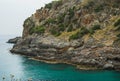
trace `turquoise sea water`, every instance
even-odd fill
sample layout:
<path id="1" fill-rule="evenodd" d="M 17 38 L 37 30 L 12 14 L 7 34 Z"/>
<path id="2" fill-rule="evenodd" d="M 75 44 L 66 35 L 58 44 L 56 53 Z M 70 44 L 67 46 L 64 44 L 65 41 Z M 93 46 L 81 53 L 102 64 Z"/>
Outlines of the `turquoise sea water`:
<path id="1" fill-rule="evenodd" d="M 50 81 L 54 80 L 59 81 L 120 81 L 120 72 L 110 71 L 85 71 L 77 70 L 74 66 L 63 64 L 49 64 L 32 60 L 31 60 L 26 57 L 18 55 L 11 54 L 9 51 L 12 47 L 14 45 L 5 43 L 10 37 L 2 37 L 1 35 L 0 40 L 0 81 L 2 81 L 2 78 L 4 75 L 7 79 L 10 78 L 10 74 L 12 74 L 16 76 L 14 77 L 20 79 L 18 78 L 25 79 L 22 81 L 24 81 L 29 78 L 38 79 L 47 81 L 46 80 Z M 5 80 L 8 81 L 10 80 Z M 35 81 L 37 81 L 36 79 Z"/>

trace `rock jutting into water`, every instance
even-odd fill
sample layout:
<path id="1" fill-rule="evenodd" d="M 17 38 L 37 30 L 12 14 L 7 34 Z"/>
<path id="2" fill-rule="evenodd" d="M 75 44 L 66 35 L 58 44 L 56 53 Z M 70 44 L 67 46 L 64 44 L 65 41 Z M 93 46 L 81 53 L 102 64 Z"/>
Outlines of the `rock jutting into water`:
<path id="1" fill-rule="evenodd" d="M 7 43 L 11 43 L 15 44 L 21 39 L 23 38 L 19 37 L 15 37 L 17 38 L 9 39 L 7 42 Z"/>
<path id="2" fill-rule="evenodd" d="M 56 63 L 64 63 L 71 64 L 77 66 L 77 68 L 87 70 L 102 69 L 119 70 L 120 72 L 120 32 L 119 34 L 120 26 L 120 0 L 82 0 L 84 1 L 78 0 L 60 0 L 58 1 L 53 1 L 52 3 L 46 4 L 45 7 L 41 7 L 43 8 L 37 10 L 35 14 L 25 20 L 24 25 L 23 35 L 20 39 L 13 47 L 10 51 L 13 53 L 16 53 L 24 55 L 34 57 L 32 58 L 36 59 L 47 62 Z"/>

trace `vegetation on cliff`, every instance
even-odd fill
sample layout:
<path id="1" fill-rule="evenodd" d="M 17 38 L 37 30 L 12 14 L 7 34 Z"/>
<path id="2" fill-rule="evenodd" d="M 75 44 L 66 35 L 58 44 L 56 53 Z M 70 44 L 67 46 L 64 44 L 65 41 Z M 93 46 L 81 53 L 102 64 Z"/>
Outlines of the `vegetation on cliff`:
<path id="1" fill-rule="evenodd" d="M 11 52 L 19 53 L 30 56 L 35 56 L 36 59 L 61 63 L 66 63 L 78 65 L 78 67 L 80 67 L 84 65 L 87 66 L 87 69 L 91 69 L 91 67 L 97 68 L 108 69 L 106 68 L 113 69 L 120 69 L 120 39 L 120 4 L 119 6 L 120 0 L 57 0 L 59 1 L 54 1 L 37 10 L 32 16 L 25 20 L 24 24 L 23 39 L 18 42 L 13 48 Z"/>
<path id="2" fill-rule="evenodd" d="M 30 35 L 35 33 L 37 34 L 41 34 L 48 33 L 55 36 L 59 36 L 63 34 L 61 33 L 68 32 L 74 32 L 77 30 L 78 30 L 77 32 L 71 35 L 67 35 L 65 36 L 69 36 L 67 40 L 74 39 L 78 39 L 83 37 L 88 34 L 90 34 L 90 38 L 91 37 L 95 38 L 94 37 L 93 35 L 97 33 L 94 33 L 100 30 L 103 31 L 110 26 L 115 26 L 117 31 L 119 28 L 119 24 L 120 20 L 117 21 L 117 18 L 120 18 L 120 10 L 119 0 L 98 0 L 82 0 L 84 1 L 78 0 L 70 0 L 72 1 L 66 0 L 57 0 L 59 1 L 54 1 L 50 3 L 45 5 L 46 6 L 36 11 L 37 12 L 30 17 L 32 18 L 29 18 L 25 21 L 24 28 L 23 36 L 26 36 L 30 34 Z M 110 33 L 112 33 L 118 37 L 117 34 L 113 31 Z M 112 18 L 113 20 L 113 21 L 111 20 Z M 106 31 L 109 32 L 111 31 Z M 105 33 L 104 36 L 106 35 Z M 114 31 L 114 27 L 113 28 Z M 114 22 L 114 25 L 113 24 Z"/>

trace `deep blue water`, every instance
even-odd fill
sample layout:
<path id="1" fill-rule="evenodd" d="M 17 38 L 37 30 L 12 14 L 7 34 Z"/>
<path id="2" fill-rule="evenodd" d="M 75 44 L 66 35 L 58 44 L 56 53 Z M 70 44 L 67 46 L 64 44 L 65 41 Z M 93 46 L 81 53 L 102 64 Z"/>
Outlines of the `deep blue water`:
<path id="1" fill-rule="evenodd" d="M 65 81 L 120 81 L 120 74 L 119 72 L 111 71 L 84 71 L 78 70 L 73 66 L 68 65 L 64 64 L 49 64 L 37 61 L 31 60 L 26 57 L 18 55 L 11 54 L 9 51 L 12 47 L 14 45 L 10 44 L 7 44 L 6 41 L 10 38 L 12 37 L 8 36 L 0 36 L 0 81 L 2 81 L 2 77 L 5 76 L 7 79 L 10 78 L 10 74 L 12 74 L 16 76 L 14 77 L 20 79 L 18 78 L 25 79 L 22 81 L 26 81 L 24 80 L 29 78 L 38 79 L 48 80 Z M 8 81 L 10 80 L 5 80 Z"/>

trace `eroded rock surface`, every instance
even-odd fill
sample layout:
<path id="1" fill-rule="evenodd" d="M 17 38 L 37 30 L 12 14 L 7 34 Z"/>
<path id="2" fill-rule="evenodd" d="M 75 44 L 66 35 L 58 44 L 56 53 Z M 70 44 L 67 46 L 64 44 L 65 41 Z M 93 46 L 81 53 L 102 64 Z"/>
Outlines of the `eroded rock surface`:
<path id="1" fill-rule="evenodd" d="M 119 70 L 120 72 L 120 36 L 119 32 L 120 26 L 120 5 L 117 3 L 120 3 L 120 0 L 67 0 L 61 0 L 59 1 L 52 1 L 54 2 L 48 4 L 44 7 L 40 9 L 37 10 L 35 14 L 32 15 L 32 16 L 25 20 L 24 25 L 23 36 L 18 40 L 20 41 L 16 40 L 18 39 L 10 40 L 15 42 L 16 43 L 11 50 L 11 52 L 33 57 L 33 58 L 38 59 L 42 61 L 56 63 L 66 63 L 70 64 L 75 65 L 80 69 L 92 70 L 95 69 L 110 69 Z"/>

